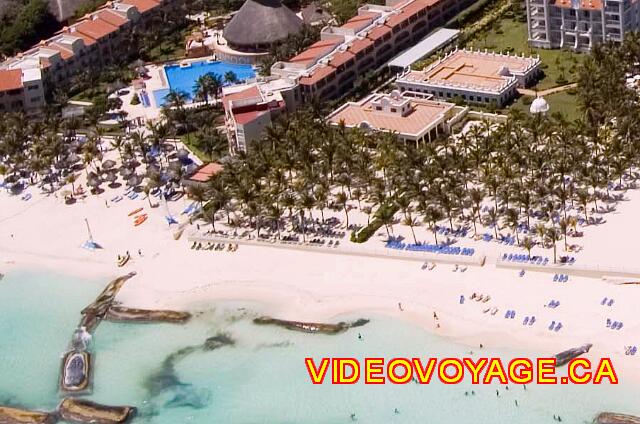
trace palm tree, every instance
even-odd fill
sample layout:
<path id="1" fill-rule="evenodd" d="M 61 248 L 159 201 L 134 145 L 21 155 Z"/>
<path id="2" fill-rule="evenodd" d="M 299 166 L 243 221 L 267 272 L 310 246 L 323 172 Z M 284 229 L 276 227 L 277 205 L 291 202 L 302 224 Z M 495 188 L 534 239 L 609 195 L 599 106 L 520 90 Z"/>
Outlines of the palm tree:
<path id="1" fill-rule="evenodd" d="M 498 215 L 495 208 L 491 208 L 487 211 L 486 218 L 486 224 L 494 228 L 494 232 L 496 240 L 498 239 L 498 226 L 499 224 Z"/>
<path id="2" fill-rule="evenodd" d="M 337 204 L 341 206 L 345 213 L 346 219 L 346 228 L 350 227 L 349 226 L 349 220 L 348 209 L 347 204 L 348 198 L 345 192 L 341 190 L 341 192 L 337 194 L 335 199 Z"/>
<path id="3" fill-rule="evenodd" d="M 411 216 L 410 212 L 409 215 L 404 218 L 403 223 L 405 225 L 409 226 L 411 230 L 415 245 L 416 244 L 418 244 L 415 234 L 414 227 L 419 225 L 419 221 L 415 219 L 415 218 Z"/>
<path id="4" fill-rule="evenodd" d="M 390 238 L 389 228 L 391 227 L 391 233 L 393 233 L 392 225 L 394 220 L 395 211 L 393 207 L 386 205 L 382 205 L 376 210 L 375 217 L 385 226 L 388 238 Z"/>
<path id="5" fill-rule="evenodd" d="M 557 261 L 556 247 L 556 243 L 560 238 L 560 234 L 556 228 L 554 227 L 549 227 L 548 229 L 547 227 L 546 235 L 549 240 L 553 245 L 554 257 L 554 263 L 558 262 Z"/>
<path id="6" fill-rule="evenodd" d="M 514 232 L 516 236 L 516 240 L 518 244 L 520 244 L 519 240 L 518 231 L 519 222 L 519 218 L 517 210 L 511 208 L 506 211 L 505 216 L 506 225 L 510 227 Z"/>
<path id="7" fill-rule="evenodd" d="M 227 83 L 232 84 L 237 82 L 238 80 L 236 73 L 230 70 L 224 73 L 224 81 Z"/>
<path id="8" fill-rule="evenodd" d="M 531 250 L 535 247 L 535 243 L 533 239 L 527 236 L 523 240 L 522 246 L 527 250 L 529 260 L 531 257 Z"/>
<path id="9" fill-rule="evenodd" d="M 432 230 L 434 237 L 436 245 L 438 245 L 437 232 L 437 223 L 444 218 L 444 215 L 440 209 L 433 206 L 430 206 L 425 209 L 424 214 L 424 220 L 427 224 L 429 229 Z"/>

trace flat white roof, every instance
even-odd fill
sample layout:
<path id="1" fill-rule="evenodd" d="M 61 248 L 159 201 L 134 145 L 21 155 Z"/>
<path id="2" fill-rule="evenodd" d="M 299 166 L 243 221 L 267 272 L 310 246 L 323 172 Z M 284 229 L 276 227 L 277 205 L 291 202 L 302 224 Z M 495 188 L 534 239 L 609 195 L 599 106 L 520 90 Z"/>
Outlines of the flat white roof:
<path id="1" fill-rule="evenodd" d="M 432 33 L 419 42 L 414 46 L 392 59 L 387 66 L 392 67 L 406 68 L 422 58 L 439 49 L 456 38 L 460 32 L 459 30 L 442 28 Z"/>

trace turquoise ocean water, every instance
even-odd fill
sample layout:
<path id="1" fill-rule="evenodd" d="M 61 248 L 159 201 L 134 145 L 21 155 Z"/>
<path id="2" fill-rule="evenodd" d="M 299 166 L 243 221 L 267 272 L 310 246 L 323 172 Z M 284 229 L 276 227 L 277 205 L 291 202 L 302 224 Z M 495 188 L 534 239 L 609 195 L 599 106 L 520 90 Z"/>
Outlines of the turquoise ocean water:
<path id="1" fill-rule="evenodd" d="M 228 304 L 202 305 L 203 314 L 184 326 L 147 324 L 143 325 L 102 323 L 94 335 L 95 373 L 91 399 L 105 404 L 129 404 L 140 408 L 134 423 L 332 423 L 352 423 L 351 414 L 363 423 L 553 423 L 553 414 L 560 415 L 565 423 L 587 423 L 602 409 L 640 415 L 639 387 L 627 384 L 594 386 L 528 386 L 526 391 L 520 386 L 498 386 L 444 385 L 437 382 L 423 386 L 414 384 L 373 386 L 361 384 L 343 386 L 311 385 L 304 364 L 304 357 L 343 356 L 361 358 L 372 356 L 394 357 L 467 356 L 468 348 L 431 335 L 417 327 L 383 317 L 350 316 L 343 319 L 370 318 L 370 324 L 335 336 L 303 334 L 269 326 L 256 326 L 250 322 L 260 305 Z M 82 280 L 50 274 L 14 272 L 0 282 L 0 403 L 51 410 L 60 400 L 57 388 L 60 357 L 68 344 L 82 307 L 89 303 L 107 282 Z M 537 352 L 499 351 L 484 349 L 483 354 L 508 358 L 525 355 L 534 356 Z"/>

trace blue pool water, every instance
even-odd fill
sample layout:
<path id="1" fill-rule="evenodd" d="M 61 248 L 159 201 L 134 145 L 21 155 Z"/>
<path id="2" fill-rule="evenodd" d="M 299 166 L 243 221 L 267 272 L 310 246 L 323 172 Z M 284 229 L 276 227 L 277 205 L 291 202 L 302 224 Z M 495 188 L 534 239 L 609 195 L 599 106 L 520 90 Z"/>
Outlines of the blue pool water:
<path id="1" fill-rule="evenodd" d="M 253 325 L 251 319 L 261 307 L 255 304 L 198 304 L 201 314 L 186 325 L 146 325 L 101 323 L 94 335 L 92 345 L 95 361 L 92 400 L 108 404 L 138 406 L 139 412 L 132 424 L 223 423 L 301 423 L 318 424 L 351 422 L 350 415 L 355 413 L 359 421 L 371 424 L 404 423 L 454 423 L 459 424 L 498 423 L 523 424 L 552 422 L 554 413 L 562 416 L 564 423 L 588 423 L 598 411 L 609 410 L 640 415 L 637 399 L 638 388 L 627 384 L 592 386 L 528 386 L 527 390 L 513 385 L 508 391 L 502 386 L 445 385 L 435 381 L 428 385 L 363 385 L 335 386 L 310 384 L 304 364 L 304 357 L 423 357 L 468 356 L 469 348 L 430 334 L 418 327 L 383 317 L 365 315 L 371 323 L 335 336 L 303 334 L 274 327 Z M 0 404 L 20 405 L 51 410 L 59 401 L 57 383 L 60 355 L 64 350 L 82 309 L 106 284 L 35 273 L 13 273 L 0 282 Z M 205 340 L 222 334 L 235 342 L 209 351 L 203 347 Z M 549 353 L 485 349 L 482 355 L 508 357 Z M 358 319 L 359 315 L 340 317 L 345 320 Z"/>
<path id="2" fill-rule="evenodd" d="M 168 65 L 164 67 L 168 82 L 170 88 L 153 91 L 157 106 L 164 105 L 164 97 L 172 90 L 185 93 L 191 99 L 193 98 L 194 86 L 198 78 L 205 74 L 212 73 L 217 75 L 224 80 L 225 73 L 231 71 L 235 73 L 238 80 L 240 81 L 252 78 L 256 75 L 251 65 L 241 64 L 233 64 L 220 61 L 210 62 L 194 62 L 185 68 L 178 65 Z"/>

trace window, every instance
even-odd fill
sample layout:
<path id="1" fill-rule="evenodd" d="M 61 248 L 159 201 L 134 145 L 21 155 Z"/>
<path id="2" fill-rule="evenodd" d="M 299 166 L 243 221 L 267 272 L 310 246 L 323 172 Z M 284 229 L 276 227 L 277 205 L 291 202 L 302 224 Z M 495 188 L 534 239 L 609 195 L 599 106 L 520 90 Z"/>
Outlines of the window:
<path id="1" fill-rule="evenodd" d="M 391 108 L 391 112 L 393 113 L 397 112 L 397 109 L 395 108 Z"/>
<path id="2" fill-rule="evenodd" d="M 39 86 L 37 85 L 29 85 L 28 87 L 28 91 L 31 91 L 39 89 Z"/>
<path id="3" fill-rule="evenodd" d="M 35 96 L 37 97 L 32 97 L 30 100 L 31 103 L 33 103 L 37 102 L 41 100 L 41 97 L 39 96 Z"/>
<path id="4" fill-rule="evenodd" d="M 383 109 L 379 106 L 376 106 L 376 110 L 380 111 Z"/>

